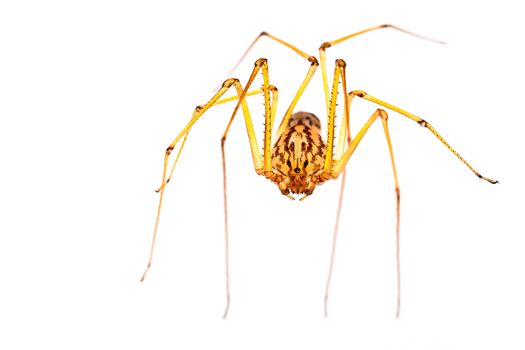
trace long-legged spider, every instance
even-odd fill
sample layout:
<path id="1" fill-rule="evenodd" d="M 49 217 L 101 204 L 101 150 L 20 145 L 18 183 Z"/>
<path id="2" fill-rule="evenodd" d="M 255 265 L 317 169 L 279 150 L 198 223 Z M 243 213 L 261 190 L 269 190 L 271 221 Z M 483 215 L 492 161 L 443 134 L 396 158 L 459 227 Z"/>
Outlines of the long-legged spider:
<path id="1" fill-rule="evenodd" d="M 266 32 L 260 33 L 249 47 L 236 65 L 234 70 L 261 37 L 267 37 L 287 47 L 308 61 L 310 66 L 303 81 L 288 108 L 277 130 L 275 143 L 273 143 L 272 134 L 278 96 L 278 89 L 270 84 L 268 62 L 265 58 L 258 59 L 244 88 L 238 79 L 228 78 L 207 103 L 196 107 L 191 119 L 168 147 L 165 153 L 161 184 L 158 190 L 160 194 L 156 218 L 147 266 L 140 281 L 143 281 L 151 265 L 165 188 L 171 177 L 190 131 L 199 118 L 214 105 L 237 100 L 236 105 L 221 139 L 223 176 L 226 290 L 226 306 L 223 317 L 227 316 L 230 303 L 229 273 L 228 220 L 226 185 L 226 165 L 224 147 L 230 127 L 239 108 L 242 109 L 256 173 L 265 177 L 277 185 L 282 194 L 291 199 L 298 194 L 301 201 L 312 194 L 316 186 L 342 175 L 338 207 L 332 242 L 332 249 L 325 289 L 324 312 L 326 318 L 330 283 L 332 276 L 342 199 L 344 190 L 345 166 L 371 125 L 380 118 L 382 123 L 388 147 L 393 173 L 396 198 L 396 255 L 397 289 L 396 318 L 399 317 L 401 288 L 399 240 L 400 206 L 400 191 L 388 125 L 388 113 L 379 107 L 369 118 L 353 138 L 350 133 L 350 106 L 355 97 L 367 100 L 409 118 L 428 130 L 478 177 L 493 184 L 498 182 L 483 176 L 477 171 L 425 120 L 411 113 L 360 90 L 347 91 L 345 60 L 336 59 L 331 91 L 329 89 L 326 68 L 326 49 L 360 35 L 384 28 L 390 28 L 426 40 L 441 43 L 392 25 L 384 24 L 353 33 L 336 40 L 324 43 L 320 46 L 318 58 L 307 54 L 289 43 Z M 294 112 L 296 105 L 320 64 L 326 103 L 327 125 L 326 142 L 322 138 L 320 121 L 314 114 L 307 112 Z M 246 97 L 263 93 L 264 98 L 265 114 L 264 140 L 261 155 L 247 103 Z M 339 143 L 335 144 L 335 128 L 334 124 L 338 91 L 341 82 L 344 99 L 344 113 L 339 132 Z M 261 88 L 249 90 L 259 72 L 262 73 L 263 83 Z M 179 146 L 168 177 L 167 175 L 168 163 L 172 151 Z M 221 98 L 233 86 L 237 96 Z"/>

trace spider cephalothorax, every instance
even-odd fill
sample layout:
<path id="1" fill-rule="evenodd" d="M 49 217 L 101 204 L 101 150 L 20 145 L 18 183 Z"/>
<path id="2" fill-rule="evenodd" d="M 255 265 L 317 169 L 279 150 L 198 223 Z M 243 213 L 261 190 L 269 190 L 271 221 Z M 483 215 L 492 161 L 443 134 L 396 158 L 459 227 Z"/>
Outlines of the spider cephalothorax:
<path id="1" fill-rule="evenodd" d="M 314 114 L 306 112 L 295 112 L 290 118 L 286 129 L 279 137 L 272 150 L 272 165 L 273 169 L 277 174 L 275 181 L 283 194 L 292 198 L 289 193 L 310 195 L 319 181 L 319 176 L 323 170 L 326 147 L 320 135 L 321 129 L 320 121 Z"/>

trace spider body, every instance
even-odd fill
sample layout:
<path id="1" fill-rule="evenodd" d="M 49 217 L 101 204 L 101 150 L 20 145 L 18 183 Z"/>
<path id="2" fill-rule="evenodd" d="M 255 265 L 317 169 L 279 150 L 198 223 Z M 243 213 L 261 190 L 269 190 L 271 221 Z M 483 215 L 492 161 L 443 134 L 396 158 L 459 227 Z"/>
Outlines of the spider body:
<path id="1" fill-rule="evenodd" d="M 273 180 L 278 186 L 282 194 L 294 199 L 290 194 L 304 194 L 303 199 L 307 196 L 312 194 L 317 184 L 322 183 L 321 176 L 323 169 L 325 159 L 326 145 L 321 136 L 321 125 L 320 121 L 314 114 L 306 112 L 296 112 L 291 115 L 286 129 L 278 138 L 272 150 L 272 166 L 275 176 Z"/>

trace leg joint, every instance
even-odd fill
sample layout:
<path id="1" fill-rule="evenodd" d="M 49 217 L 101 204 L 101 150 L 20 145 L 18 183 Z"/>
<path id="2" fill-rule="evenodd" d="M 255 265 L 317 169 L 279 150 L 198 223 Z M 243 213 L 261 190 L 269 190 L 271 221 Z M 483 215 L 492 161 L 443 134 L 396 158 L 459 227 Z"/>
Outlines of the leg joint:
<path id="1" fill-rule="evenodd" d="M 389 116 L 388 117 L 388 113 L 383 109 L 379 108 L 378 110 L 377 108 L 377 111 L 380 117 L 385 121 L 387 121 Z"/>
<path id="2" fill-rule="evenodd" d="M 239 80 L 235 78 L 230 78 L 226 80 L 223 83 L 222 87 L 225 88 L 229 88 L 233 85 L 239 82 Z"/>
<path id="3" fill-rule="evenodd" d="M 267 64 L 267 59 L 265 58 L 259 58 L 255 63 L 254 65 L 257 67 L 260 67 L 266 64 Z"/>
<path id="4" fill-rule="evenodd" d="M 318 66 L 319 64 L 319 63 L 316 57 L 314 56 L 310 56 L 309 55 L 308 60 L 311 64 L 313 66 Z"/>
<path id="5" fill-rule="evenodd" d="M 204 107 L 203 105 L 199 105 L 195 107 L 194 113 L 197 113 L 201 111 Z"/>
<path id="6" fill-rule="evenodd" d="M 328 48 L 332 46 L 333 45 L 329 42 L 325 42 L 323 43 L 322 43 L 319 49 L 320 51 L 324 51 Z"/>
<path id="7" fill-rule="evenodd" d="M 368 95 L 365 91 L 359 90 L 354 90 L 349 93 L 349 95 L 354 96 L 360 97 L 363 98 Z"/>

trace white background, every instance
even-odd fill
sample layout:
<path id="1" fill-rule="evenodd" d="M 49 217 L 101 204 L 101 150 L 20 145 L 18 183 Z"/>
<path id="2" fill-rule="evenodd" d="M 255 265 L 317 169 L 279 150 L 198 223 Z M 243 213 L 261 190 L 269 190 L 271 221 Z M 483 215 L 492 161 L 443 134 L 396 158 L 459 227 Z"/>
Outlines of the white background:
<path id="1" fill-rule="evenodd" d="M 4 1 L 0 9 L 0 349 L 212 349 L 351 349 L 451 349 L 488 348 L 523 349 L 525 345 L 525 245 L 523 165 L 523 12 L 511 1 L 423 1 L 229 2 L 47 1 Z M 384 29 L 328 50 L 330 75 L 335 57 L 347 60 L 349 89 L 361 89 L 424 117 L 481 172 L 502 182 L 495 186 L 479 180 L 427 131 L 404 117 L 389 113 L 402 196 L 401 220 L 403 291 L 401 318 L 395 321 L 395 197 L 387 150 L 380 125 L 374 125 L 350 162 L 328 319 L 323 319 L 322 304 L 339 183 L 326 183 L 304 202 L 293 202 L 281 195 L 275 185 L 254 174 L 242 118 L 236 119 L 227 146 L 230 211 L 232 303 L 228 320 L 221 320 L 224 303 L 224 257 L 220 139 L 233 105 L 221 106 L 205 114 L 192 131 L 172 183 L 167 187 L 154 264 L 144 284 L 138 282 L 146 262 L 158 197 L 153 190 L 159 184 L 164 150 L 185 124 L 196 105 L 205 103 L 255 36 L 263 29 L 288 41 L 311 54 L 324 42 L 380 23 L 390 23 L 449 43 L 444 47 Z M 279 115 L 283 114 L 309 65 L 289 50 L 263 39 L 234 75 L 245 81 L 256 58 L 269 58 L 271 82 L 280 89 Z M 324 120 L 320 74 L 315 77 L 297 108 L 313 111 Z M 355 102 L 353 133 L 376 108 L 366 102 Z M 261 125 L 260 99 L 252 98 L 254 124 Z"/>

